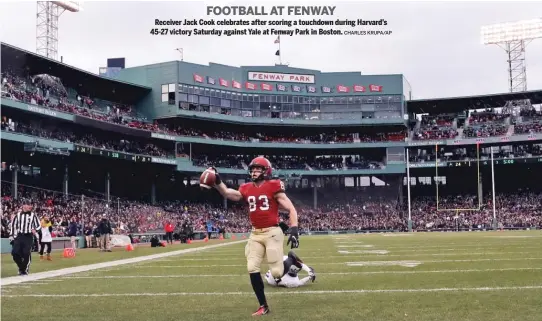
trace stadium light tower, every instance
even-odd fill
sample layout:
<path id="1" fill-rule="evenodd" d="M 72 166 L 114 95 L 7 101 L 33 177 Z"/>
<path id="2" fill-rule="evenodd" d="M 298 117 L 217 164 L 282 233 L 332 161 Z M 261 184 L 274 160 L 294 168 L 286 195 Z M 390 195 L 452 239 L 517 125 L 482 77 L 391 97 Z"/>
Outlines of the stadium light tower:
<path id="1" fill-rule="evenodd" d="M 36 42 L 36 53 L 52 59 L 57 60 L 58 52 L 58 20 L 60 16 L 64 11 L 77 12 L 81 11 L 82 8 L 80 2 L 70 1 L 38 1 L 37 6 Z"/>
<path id="2" fill-rule="evenodd" d="M 542 38 L 542 18 L 526 20 L 516 22 L 495 24 L 481 27 L 482 43 L 485 45 L 492 44 L 496 44 L 505 50 L 508 56 L 509 88 L 510 92 L 521 92 L 527 90 L 527 84 L 525 60 L 525 47 L 531 41 L 537 38 Z"/>

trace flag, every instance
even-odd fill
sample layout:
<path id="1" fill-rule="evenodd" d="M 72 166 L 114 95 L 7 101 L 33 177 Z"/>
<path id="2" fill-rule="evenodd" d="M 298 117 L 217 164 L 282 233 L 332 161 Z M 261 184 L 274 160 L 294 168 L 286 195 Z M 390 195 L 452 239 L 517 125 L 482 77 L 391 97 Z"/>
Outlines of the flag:
<path id="1" fill-rule="evenodd" d="M 276 40 L 274 42 L 275 44 L 279 44 L 280 42 L 280 36 L 278 36 Z"/>
<path id="2" fill-rule="evenodd" d="M 275 54 L 276 56 L 280 56 L 280 50 L 277 50 Z"/>

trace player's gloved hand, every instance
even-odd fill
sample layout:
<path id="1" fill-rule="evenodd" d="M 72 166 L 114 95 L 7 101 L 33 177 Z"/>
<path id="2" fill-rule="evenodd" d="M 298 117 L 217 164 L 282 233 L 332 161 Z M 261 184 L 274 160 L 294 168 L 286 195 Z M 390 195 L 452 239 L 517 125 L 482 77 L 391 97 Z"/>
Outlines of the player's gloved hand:
<path id="1" fill-rule="evenodd" d="M 217 169 L 213 166 L 211 167 L 215 172 L 215 186 L 222 184 L 220 183 L 222 182 Z"/>
<path id="2" fill-rule="evenodd" d="M 14 241 L 14 237 L 12 235 L 11 237 L 10 235 L 9 240 L 10 245 L 12 245 Z"/>
<path id="3" fill-rule="evenodd" d="M 298 228 L 297 226 L 294 226 L 290 227 L 290 235 L 287 242 L 287 247 L 291 242 L 291 249 L 298 248 L 299 246 L 299 235 Z"/>
<path id="4" fill-rule="evenodd" d="M 289 229 L 288 225 L 284 222 L 280 222 L 279 225 L 280 228 L 282 229 L 283 233 L 287 233 L 288 229 Z"/>
<path id="5" fill-rule="evenodd" d="M 309 275 L 311 282 L 315 282 L 316 276 L 313 268 L 311 267 L 309 267 L 310 270 Z"/>

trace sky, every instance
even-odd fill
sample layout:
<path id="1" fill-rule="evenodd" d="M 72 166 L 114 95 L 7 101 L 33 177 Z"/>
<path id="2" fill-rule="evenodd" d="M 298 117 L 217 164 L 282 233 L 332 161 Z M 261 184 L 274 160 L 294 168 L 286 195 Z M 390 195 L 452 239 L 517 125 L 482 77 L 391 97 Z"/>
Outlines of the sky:
<path id="1" fill-rule="evenodd" d="M 504 50 L 495 45 L 482 45 L 480 31 L 482 25 L 538 18 L 542 13 L 542 2 L 375 2 L 291 1 L 286 2 L 238 1 L 220 1 L 221 5 L 265 6 L 269 11 L 272 6 L 305 5 L 337 6 L 332 17 L 302 16 L 268 16 L 263 19 L 341 19 L 388 20 L 388 26 L 374 30 L 392 30 L 391 36 L 281 36 L 282 61 L 293 67 L 321 70 L 325 72 L 358 71 L 364 74 L 403 74 L 411 85 L 414 99 L 419 99 L 500 93 L 508 91 L 507 57 Z M 218 2 L 97 2 L 85 1 L 83 11 L 76 13 L 64 12 L 59 20 L 58 51 L 66 63 L 96 74 L 101 66 L 105 66 L 107 58 L 126 57 L 126 67 L 178 60 L 180 55 L 176 48 L 184 48 L 184 61 L 202 64 L 211 62 L 234 66 L 271 65 L 277 64 L 275 36 L 234 36 L 230 37 L 202 36 L 154 36 L 150 34 L 155 19 L 174 20 L 209 18 L 220 19 L 225 17 L 206 17 L 206 7 Z M 34 52 L 36 48 L 36 1 L 0 2 L 0 41 Z M 542 90 L 542 39 L 532 41 L 527 47 L 526 56 L 528 90 Z M 231 16 L 227 18 L 252 20 L 257 17 Z"/>

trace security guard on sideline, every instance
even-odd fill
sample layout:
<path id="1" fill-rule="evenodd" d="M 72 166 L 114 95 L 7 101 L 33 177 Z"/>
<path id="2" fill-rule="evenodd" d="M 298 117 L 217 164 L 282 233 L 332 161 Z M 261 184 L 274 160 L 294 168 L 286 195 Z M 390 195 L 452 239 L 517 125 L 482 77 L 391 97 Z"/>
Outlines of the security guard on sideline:
<path id="1" fill-rule="evenodd" d="M 12 255 L 14 260 L 18 267 L 19 275 L 28 275 L 31 261 L 31 252 L 33 244 L 33 235 L 40 226 L 39 220 L 36 214 L 32 210 L 32 206 L 30 201 L 25 200 L 23 203 L 22 210 L 15 215 L 10 225 L 10 232 L 9 239 L 12 246 Z"/>

